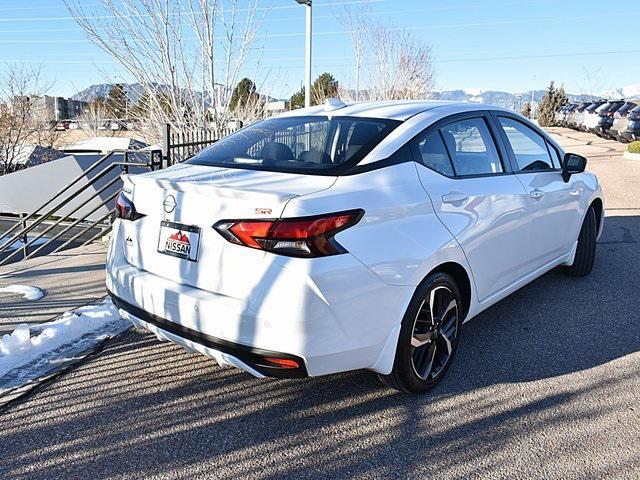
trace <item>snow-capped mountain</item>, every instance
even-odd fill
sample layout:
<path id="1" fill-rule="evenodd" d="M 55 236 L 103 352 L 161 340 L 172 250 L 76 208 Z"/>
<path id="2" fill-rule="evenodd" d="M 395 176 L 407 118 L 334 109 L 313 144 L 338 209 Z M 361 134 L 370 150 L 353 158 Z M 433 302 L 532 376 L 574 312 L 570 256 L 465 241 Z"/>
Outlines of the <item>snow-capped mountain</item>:
<path id="1" fill-rule="evenodd" d="M 636 85 L 631 85 L 619 88 L 609 90 L 603 93 L 602 97 L 606 98 L 617 99 L 621 98 L 626 99 L 640 99 L 640 84 Z"/>
<path id="2" fill-rule="evenodd" d="M 467 101 L 479 103 L 491 104 L 515 110 L 520 110 L 525 102 L 531 102 L 531 91 L 519 93 L 511 93 L 502 91 L 488 90 L 477 88 L 466 88 L 458 90 L 433 91 L 430 98 L 436 100 Z M 570 102 L 585 101 L 595 98 L 587 95 L 567 94 Z M 535 102 L 540 102 L 545 94 L 547 90 L 536 90 L 534 96 Z"/>

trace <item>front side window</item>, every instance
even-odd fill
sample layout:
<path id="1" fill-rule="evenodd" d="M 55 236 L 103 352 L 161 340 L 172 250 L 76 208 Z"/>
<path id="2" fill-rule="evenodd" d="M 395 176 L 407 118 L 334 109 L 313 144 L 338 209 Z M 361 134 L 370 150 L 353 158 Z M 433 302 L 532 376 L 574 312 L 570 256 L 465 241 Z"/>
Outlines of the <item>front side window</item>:
<path id="1" fill-rule="evenodd" d="M 504 170 L 498 153 L 485 120 L 481 118 L 474 118 L 451 123 L 442 128 L 440 132 L 453 162 L 456 176 L 469 176 L 502 173 Z"/>
<path id="2" fill-rule="evenodd" d="M 499 120 L 514 154 L 518 167 L 519 171 L 529 171 L 553 169 L 554 167 L 547 146 L 546 140 L 536 132 L 519 121 L 504 117 L 500 117 Z"/>
<path id="3" fill-rule="evenodd" d="M 325 117 L 319 116 L 297 117 L 296 116 L 270 119 L 255 123 L 217 142 L 189 159 L 184 163 L 217 167 L 240 168 L 244 169 L 325 175 L 336 175 L 355 165 L 397 126 L 400 122 L 390 120 L 353 117 Z"/>

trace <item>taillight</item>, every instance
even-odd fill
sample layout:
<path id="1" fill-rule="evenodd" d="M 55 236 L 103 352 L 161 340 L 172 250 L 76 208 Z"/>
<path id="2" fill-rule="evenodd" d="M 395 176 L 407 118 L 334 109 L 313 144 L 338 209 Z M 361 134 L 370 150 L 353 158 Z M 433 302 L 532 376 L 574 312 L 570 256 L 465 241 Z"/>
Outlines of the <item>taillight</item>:
<path id="1" fill-rule="evenodd" d="M 126 197 L 123 192 L 120 192 L 116 200 L 115 207 L 115 217 L 128 220 L 136 220 L 140 218 L 144 217 L 144 215 L 137 213 L 134 206 L 133 202 Z"/>
<path id="2" fill-rule="evenodd" d="M 320 257 L 346 253 L 346 250 L 333 238 L 336 234 L 356 224 L 365 213 L 362 209 L 348 211 L 310 217 L 290 218 L 271 220 L 227 220 L 216 223 L 214 227 L 225 239 L 232 243 L 288 256 L 299 257 Z"/>

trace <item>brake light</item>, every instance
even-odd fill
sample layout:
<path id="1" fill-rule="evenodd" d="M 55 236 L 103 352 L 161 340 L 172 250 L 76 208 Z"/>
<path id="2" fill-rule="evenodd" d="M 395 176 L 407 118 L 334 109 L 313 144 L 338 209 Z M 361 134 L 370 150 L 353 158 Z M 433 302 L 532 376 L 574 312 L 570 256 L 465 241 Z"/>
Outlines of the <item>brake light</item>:
<path id="1" fill-rule="evenodd" d="M 319 257 L 346 253 L 346 250 L 333 238 L 336 234 L 356 224 L 364 214 L 363 209 L 354 210 L 310 217 L 291 218 L 272 220 L 227 220 L 216 223 L 214 227 L 225 239 L 232 243 L 288 256 L 299 257 Z"/>
<path id="2" fill-rule="evenodd" d="M 134 206 L 133 202 L 126 197 L 123 192 L 120 192 L 116 200 L 115 205 L 115 214 L 116 218 L 128 220 L 136 220 L 140 218 L 144 217 L 144 215 L 137 213 Z"/>

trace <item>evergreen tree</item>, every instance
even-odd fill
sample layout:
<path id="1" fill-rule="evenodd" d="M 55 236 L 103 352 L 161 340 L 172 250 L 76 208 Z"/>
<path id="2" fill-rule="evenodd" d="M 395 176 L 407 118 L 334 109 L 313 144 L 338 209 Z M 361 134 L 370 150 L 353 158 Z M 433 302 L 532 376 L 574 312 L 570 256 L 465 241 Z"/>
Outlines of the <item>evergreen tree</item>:
<path id="1" fill-rule="evenodd" d="M 128 100 L 122 84 L 114 84 L 110 90 L 105 103 L 106 105 L 107 114 L 110 118 L 119 119 L 125 119 L 128 108 Z"/>
<path id="2" fill-rule="evenodd" d="M 338 81 L 329 73 L 325 72 L 319 76 L 314 82 L 312 86 L 312 104 L 317 105 L 322 104 L 328 98 L 338 97 Z"/>
<path id="3" fill-rule="evenodd" d="M 318 105 L 323 103 L 328 98 L 338 97 L 338 81 L 334 78 L 332 74 L 325 72 L 317 77 L 313 83 L 311 89 L 312 94 L 311 103 L 313 105 Z M 305 87 L 302 87 L 298 92 L 294 93 L 290 100 L 291 109 L 301 108 L 305 106 Z"/>
<path id="4" fill-rule="evenodd" d="M 293 94 L 290 100 L 290 108 L 292 109 L 303 108 L 305 105 L 305 89 L 303 86 L 299 91 Z"/>
<path id="5" fill-rule="evenodd" d="M 252 80 L 248 78 L 242 78 L 233 91 L 230 103 L 230 110 L 235 111 L 236 109 L 245 107 L 252 101 L 257 100 L 256 86 Z"/>
<path id="6" fill-rule="evenodd" d="M 555 113 L 559 108 L 567 104 L 568 100 L 565 91 L 563 87 L 556 89 L 552 80 L 545 94 L 540 103 L 538 118 L 539 124 L 544 127 L 553 126 Z"/>
<path id="7" fill-rule="evenodd" d="M 529 118 L 531 117 L 531 106 L 529 102 L 525 102 L 522 108 L 521 113 L 524 117 Z"/>

